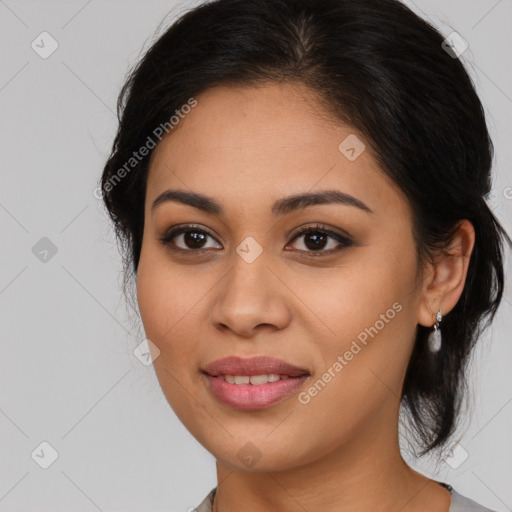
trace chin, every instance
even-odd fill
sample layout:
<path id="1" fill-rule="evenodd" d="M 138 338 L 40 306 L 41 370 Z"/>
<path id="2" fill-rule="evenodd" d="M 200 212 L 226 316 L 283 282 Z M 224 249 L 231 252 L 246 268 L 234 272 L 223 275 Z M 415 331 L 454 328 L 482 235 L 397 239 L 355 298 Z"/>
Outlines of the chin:
<path id="1" fill-rule="evenodd" d="M 253 473 L 286 471 L 312 462 L 318 458 L 320 452 L 312 446 L 309 448 L 304 446 L 304 438 L 295 440 L 288 436 L 282 437 L 276 436 L 272 439 L 273 433 L 265 439 L 265 434 L 259 438 L 245 435 L 231 437 L 229 434 L 223 435 L 223 441 L 211 438 L 211 429 L 203 440 L 198 439 L 206 450 L 214 456 L 218 462 L 241 471 Z M 306 449 L 309 453 L 298 452 L 297 448 Z"/>

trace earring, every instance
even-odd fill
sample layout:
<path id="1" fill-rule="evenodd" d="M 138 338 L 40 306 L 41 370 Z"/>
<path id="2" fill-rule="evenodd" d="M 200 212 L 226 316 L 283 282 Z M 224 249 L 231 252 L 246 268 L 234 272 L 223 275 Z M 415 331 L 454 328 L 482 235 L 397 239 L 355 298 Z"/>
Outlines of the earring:
<path id="1" fill-rule="evenodd" d="M 429 348 L 432 353 L 437 353 L 441 349 L 442 341 L 440 327 L 440 323 L 443 317 L 442 316 L 441 311 L 438 311 L 436 315 L 435 325 L 434 323 L 433 330 L 429 333 L 428 340 L 428 344 Z"/>

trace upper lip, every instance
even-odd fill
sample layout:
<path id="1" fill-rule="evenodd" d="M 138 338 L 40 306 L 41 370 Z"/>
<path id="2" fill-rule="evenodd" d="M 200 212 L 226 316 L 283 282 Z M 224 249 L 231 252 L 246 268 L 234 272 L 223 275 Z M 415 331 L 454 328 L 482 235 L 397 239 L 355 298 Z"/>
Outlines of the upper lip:
<path id="1" fill-rule="evenodd" d="M 309 375 L 308 371 L 278 359 L 267 356 L 259 356 L 248 358 L 242 358 L 235 356 L 228 357 L 216 360 L 206 365 L 202 370 L 212 376 L 224 375 L 243 376 L 249 376 L 269 374 L 287 375 L 293 377 L 304 375 Z"/>

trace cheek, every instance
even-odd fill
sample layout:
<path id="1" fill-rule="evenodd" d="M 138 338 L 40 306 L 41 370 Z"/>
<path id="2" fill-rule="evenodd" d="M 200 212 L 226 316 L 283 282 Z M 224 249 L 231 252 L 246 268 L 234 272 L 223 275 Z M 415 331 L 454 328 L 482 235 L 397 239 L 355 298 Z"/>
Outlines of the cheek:
<path id="1" fill-rule="evenodd" d="M 294 278 L 297 294 L 305 299 L 310 307 L 326 325 L 326 333 L 333 339 L 344 339 L 355 336 L 360 332 L 379 321 L 378 327 L 382 328 L 381 315 L 386 315 L 382 320 L 388 326 L 388 319 L 395 323 L 397 305 L 393 310 L 393 305 L 398 301 L 403 309 L 414 299 L 415 275 L 415 266 L 411 258 L 394 261 L 393 256 L 385 260 L 369 254 L 365 256 L 362 252 L 349 260 L 344 261 L 343 267 L 334 268 L 323 274 L 318 273 L 314 279 Z"/>
<path id="2" fill-rule="evenodd" d="M 398 392 L 406 369 L 412 348 L 416 322 L 415 304 L 416 268 L 415 252 L 408 244 L 393 253 L 391 246 L 385 251 L 363 251 L 341 267 L 315 282 L 302 281 L 301 297 L 308 297 L 307 302 L 312 311 L 318 312 L 318 316 L 322 321 L 324 337 L 316 337 L 318 352 L 321 356 L 321 367 L 331 369 L 341 355 L 343 359 L 344 370 L 335 373 L 344 377 L 335 379 L 339 384 L 359 392 L 364 388 L 371 395 L 373 386 L 381 379 Z"/>
<path id="3" fill-rule="evenodd" d="M 188 426 L 194 423 L 194 416 L 203 418 L 204 410 L 199 404 L 198 397 L 192 398 L 196 393 L 198 370 L 194 364 L 199 350 L 200 329 L 197 314 L 200 303 L 199 299 L 206 293 L 206 286 L 202 285 L 200 290 L 193 287 L 193 278 L 182 276 L 177 269 L 171 270 L 155 257 L 145 257 L 141 255 L 137 277 L 137 295 L 141 317 L 146 335 L 160 350 L 159 356 L 152 362 L 162 390 L 169 404 L 181 422 Z"/>
<path id="4" fill-rule="evenodd" d="M 172 268 L 159 257 L 151 254 L 147 255 L 142 252 L 137 277 L 137 297 L 142 321 L 146 335 L 166 356 L 166 365 L 179 367 L 180 361 L 187 358 L 193 350 L 198 337 L 193 330 L 194 323 L 194 317 L 198 309 L 198 299 L 207 291 L 201 292 L 206 285 L 195 282 L 176 267 Z M 179 340 L 175 344 L 172 340 Z"/>
<path id="5" fill-rule="evenodd" d="M 385 270 L 382 266 L 368 272 L 352 272 L 330 282 L 329 290 L 322 294 L 316 293 L 315 303 L 311 308 L 321 312 L 320 316 L 332 332 L 316 342 L 316 349 L 311 352 L 319 355 L 317 372 L 298 400 L 300 404 L 298 414 L 303 414 L 305 418 L 314 418 L 309 432 L 301 433 L 306 437 L 316 435 L 316 430 L 321 424 L 321 431 L 327 433 L 315 449 L 329 452 L 334 446 L 351 438 L 366 424 L 383 414 L 388 415 L 382 424 L 393 425 L 393 414 L 400 400 L 402 383 L 411 352 L 415 325 L 409 285 L 395 276 L 401 267 L 388 266 Z M 402 265 L 403 276 L 407 273 Z"/>

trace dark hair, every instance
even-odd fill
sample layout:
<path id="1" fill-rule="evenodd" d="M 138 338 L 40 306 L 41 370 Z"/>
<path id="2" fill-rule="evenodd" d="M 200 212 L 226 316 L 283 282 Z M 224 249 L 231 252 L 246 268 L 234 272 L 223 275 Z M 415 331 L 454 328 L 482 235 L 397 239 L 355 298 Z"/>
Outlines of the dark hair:
<path id="1" fill-rule="evenodd" d="M 466 383 L 464 375 L 468 356 L 481 333 L 494 317 L 503 293 L 503 239 L 512 242 L 485 202 L 491 188 L 490 173 L 494 149 L 488 133 L 483 107 L 461 62 L 442 48 L 443 35 L 397 0 L 215 0 L 186 12 L 155 42 L 131 72 L 118 98 L 119 128 L 101 179 L 103 199 L 114 225 L 123 256 L 125 275 L 137 273 L 144 225 L 144 205 L 149 155 L 126 173 L 126 165 L 135 150 L 145 145 L 158 126 L 163 126 L 189 99 L 214 86 L 276 82 L 301 83 L 314 90 L 332 115 L 361 132 L 380 165 L 408 197 L 413 211 L 415 239 L 420 262 L 447 246 L 459 221 L 467 218 L 475 228 L 476 240 L 462 297 L 442 322 L 443 347 L 435 356 L 427 348 L 428 327 L 418 326 L 417 337 L 403 386 L 402 403 L 408 409 L 423 454 L 446 443 L 454 431 Z"/>

